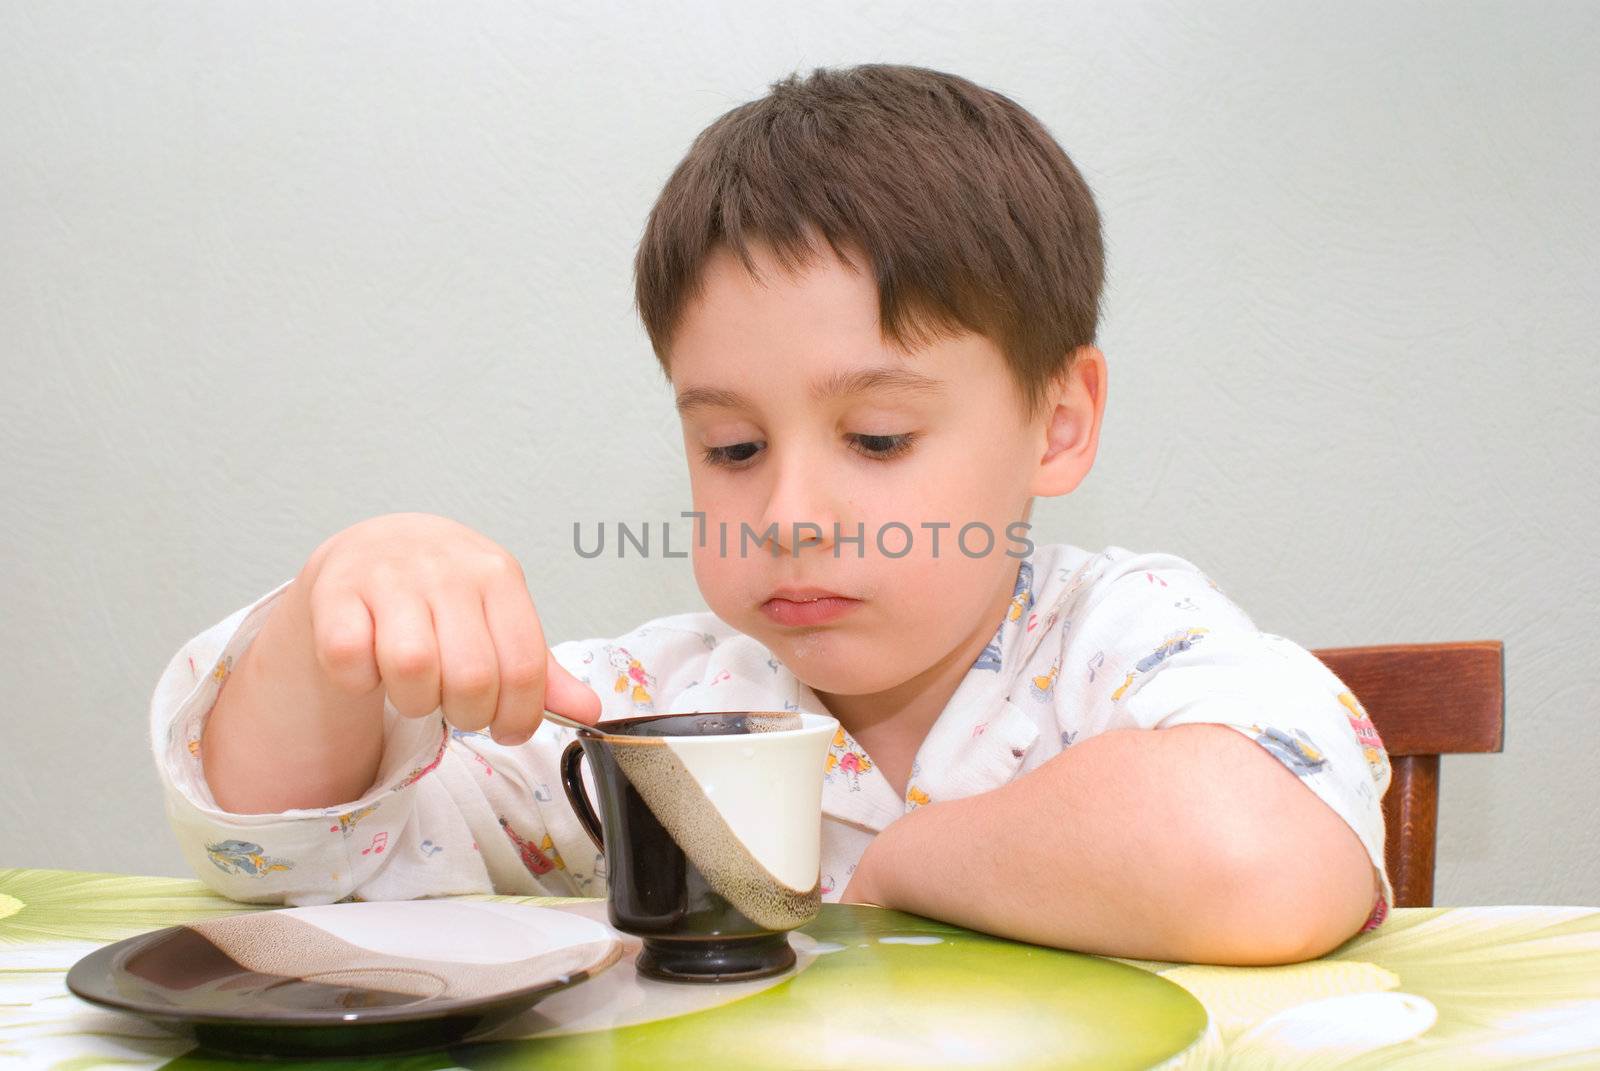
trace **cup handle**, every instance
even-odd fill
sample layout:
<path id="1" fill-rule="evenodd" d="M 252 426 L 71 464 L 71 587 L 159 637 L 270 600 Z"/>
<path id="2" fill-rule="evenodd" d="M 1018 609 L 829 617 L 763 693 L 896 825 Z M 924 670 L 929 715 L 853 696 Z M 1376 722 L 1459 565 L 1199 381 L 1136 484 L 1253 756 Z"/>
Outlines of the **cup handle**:
<path id="1" fill-rule="evenodd" d="M 580 765 L 584 756 L 581 741 L 571 741 L 563 753 L 560 763 L 561 778 L 566 795 L 582 827 L 599 850 L 604 851 L 603 836 L 599 819 L 587 795 L 581 776 Z"/>

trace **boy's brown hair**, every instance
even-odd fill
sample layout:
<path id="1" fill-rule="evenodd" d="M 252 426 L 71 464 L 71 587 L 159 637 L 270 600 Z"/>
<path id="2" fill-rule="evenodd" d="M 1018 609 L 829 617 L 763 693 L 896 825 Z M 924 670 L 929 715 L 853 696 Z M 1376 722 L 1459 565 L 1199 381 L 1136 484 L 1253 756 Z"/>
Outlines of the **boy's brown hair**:
<path id="1" fill-rule="evenodd" d="M 727 112 L 702 132 L 666 183 L 649 217 L 635 260 L 636 304 L 658 358 L 667 373 L 671 338 L 686 305 L 698 294 L 707 257 L 725 245 L 754 273 L 751 245 L 764 244 L 791 270 L 816 256 L 812 235 L 819 234 L 843 261 L 849 248 L 859 251 L 875 275 L 884 334 L 907 348 L 965 328 L 992 339 L 1005 356 L 1028 412 L 1036 412 L 1052 379 L 1064 371 L 1075 348 L 1094 342 L 1104 270 L 1100 219 L 1090 190 L 1071 160 L 1036 118 L 1009 98 L 953 75 L 911 66 L 866 65 L 791 76 L 773 84 L 768 95 Z"/>

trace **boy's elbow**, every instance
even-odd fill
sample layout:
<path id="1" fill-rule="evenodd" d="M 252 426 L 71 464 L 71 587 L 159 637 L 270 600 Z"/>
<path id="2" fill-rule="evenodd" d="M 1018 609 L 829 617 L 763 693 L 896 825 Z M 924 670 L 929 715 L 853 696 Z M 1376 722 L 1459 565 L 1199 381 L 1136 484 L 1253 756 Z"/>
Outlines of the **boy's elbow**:
<path id="1" fill-rule="evenodd" d="M 1357 919 L 1340 905 L 1326 905 L 1307 900 L 1300 902 L 1288 916 L 1272 920 L 1241 937 L 1234 964 L 1242 966 L 1269 966 L 1293 964 L 1319 958 L 1338 948 L 1358 932 L 1364 917 Z"/>
<path id="2" fill-rule="evenodd" d="M 1328 810 L 1334 824 L 1308 835 L 1277 822 L 1256 831 L 1251 850 L 1224 852 L 1221 878 L 1233 893 L 1225 899 L 1217 926 L 1226 936 L 1211 961 L 1242 966 L 1263 966 L 1296 963 L 1326 955 L 1357 934 L 1371 912 L 1376 886 L 1374 871 L 1355 834 Z"/>

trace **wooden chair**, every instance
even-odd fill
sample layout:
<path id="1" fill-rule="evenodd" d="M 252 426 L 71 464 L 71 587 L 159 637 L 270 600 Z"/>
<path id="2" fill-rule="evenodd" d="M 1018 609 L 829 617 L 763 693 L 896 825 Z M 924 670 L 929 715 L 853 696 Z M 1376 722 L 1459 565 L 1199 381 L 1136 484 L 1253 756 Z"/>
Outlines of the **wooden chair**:
<path id="1" fill-rule="evenodd" d="M 1392 767 L 1392 780 L 1383 802 L 1387 830 L 1386 861 L 1398 907 L 1431 906 L 1433 901 L 1440 754 L 1500 752 L 1503 744 L 1504 710 L 1503 644 L 1497 640 L 1472 642 L 1395 645 L 1320 649 L 1312 652 L 1349 687 L 1369 715 L 1384 742 Z"/>

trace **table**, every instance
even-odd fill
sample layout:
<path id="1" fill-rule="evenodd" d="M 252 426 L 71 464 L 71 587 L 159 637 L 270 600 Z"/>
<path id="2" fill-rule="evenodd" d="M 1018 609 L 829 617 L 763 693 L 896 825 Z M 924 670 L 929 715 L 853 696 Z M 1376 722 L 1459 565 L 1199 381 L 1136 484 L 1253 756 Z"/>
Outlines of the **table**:
<path id="1" fill-rule="evenodd" d="M 609 1066 L 1054 1067 L 1079 1059 L 1111 1067 L 1111 1054 L 1078 1052 L 1051 1012 L 1053 1000 L 1087 1001 L 1131 969 L 1181 985 L 1194 1001 L 1168 986 L 1148 987 L 1148 1000 L 1128 1018 L 1131 1040 L 1114 1055 L 1129 1066 L 1148 1066 L 1160 1032 L 1193 1038 L 1165 1066 L 1471 1067 L 1600 1066 L 1600 908 L 1509 906 L 1397 910 L 1375 933 L 1359 936 L 1321 960 L 1286 967 L 1232 968 L 1102 959 L 1009 942 L 904 914 L 866 907 L 826 905 L 821 916 L 794 938 L 806 967 L 788 978 L 736 988 L 672 986 L 685 1006 L 667 1009 L 640 997 L 639 982 L 626 964 L 547 1002 L 481 1041 L 426 1055 L 366 1061 L 300 1062 L 307 1067 L 394 1067 L 415 1070 Z M 43 870 L 0 870 L 0 1067 L 209 1069 L 232 1066 L 138 1020 L 83 1004 L 64 989 L 65 970 L 93 947 L 149 930 L 253 908 L 217 897 L 197 881 Z M 630 1003 L 588 988 L 609 980 L 637 1005 L 612 1023 L 580 1021 L 572 1032 L 529 1039 L 561 1014 L 549 1002 L 600 998 L 609 1006 Z M 603 902 L 481 896 L 468 899 L 537 903 L 598 915 Z"/>

